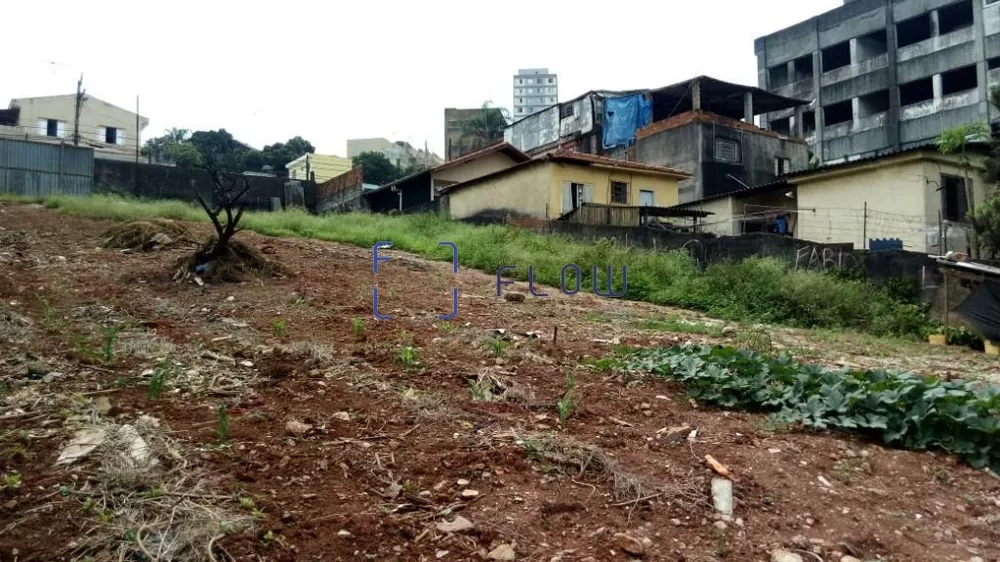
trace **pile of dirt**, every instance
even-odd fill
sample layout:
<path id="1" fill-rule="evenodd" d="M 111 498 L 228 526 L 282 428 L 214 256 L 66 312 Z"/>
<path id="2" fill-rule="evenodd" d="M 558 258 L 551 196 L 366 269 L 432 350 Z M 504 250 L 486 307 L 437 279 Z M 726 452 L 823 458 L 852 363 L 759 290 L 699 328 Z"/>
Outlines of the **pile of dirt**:
<path id="1" fill-rule="evenodd" d="M 148 221 L 133 221 L 117 225 L 105 231 L 102 235 L 104 239 L 103 247 L 108 248 L 126 249 L 145 252 L 163 248 L 180 243 L 192 241 L 187 229 L 183 226 L 173 221 L 165 219 L 152 219 Z"/>
<path id="2" fill-rule="evenodd" d="M 215 253 L 216 238 L 212 238 L 193 255 L 185 257 L 178 261 L 173 279 L 178 280 L 194 277 L 208 283 L 242 282 L 260 276 L 287 276 L 288 272 L 279 264 L 265 258 L 261 252 L 241 242 L 231 240 L 221 254 Z"/>

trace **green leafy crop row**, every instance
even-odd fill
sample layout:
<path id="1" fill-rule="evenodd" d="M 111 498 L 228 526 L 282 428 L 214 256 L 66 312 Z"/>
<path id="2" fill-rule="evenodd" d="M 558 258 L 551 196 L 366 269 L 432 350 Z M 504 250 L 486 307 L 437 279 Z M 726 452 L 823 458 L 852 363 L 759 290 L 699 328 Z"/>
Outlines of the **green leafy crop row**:
<path id="1" fill-rule="evenodd" d="M 800 364 L 787 355 L 772 358 L 735 348 L 707 346 L 640 350 L 625 354 L 621 367 L 631 370 L 648 371 L 684 383 L 690 396 L 700 401 L 724 407 L 775 413 L 777 420 L 786 423 L 799 422 L 813 428 L 857 429 L 879 434 L 886 444 L 917 450 L 937 448 L 959 455 L 975 468 L 989 467 L 1000 471 L 1000 388 L 975 382 L 918 376 L 913 374 L 826 368 L 820 365 Z"/>

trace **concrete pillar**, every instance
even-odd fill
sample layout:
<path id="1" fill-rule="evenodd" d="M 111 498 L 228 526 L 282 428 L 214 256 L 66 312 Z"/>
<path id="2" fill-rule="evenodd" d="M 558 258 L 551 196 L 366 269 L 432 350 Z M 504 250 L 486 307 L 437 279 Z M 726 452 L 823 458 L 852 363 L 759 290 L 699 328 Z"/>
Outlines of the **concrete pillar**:
<path id="1" fill-rule="evenodd" d="M 805 138 L 803 118 L 804 110 L 803 106 L 797 106 L 795 109 L 795 113 L 794 117 L 795 121 L 795 127 L 793 131 L 792 130 L 793 135 L 801 138 Z"/>
<path id="2" fill-rule="evenodd" d="M 699 111 L 701 108 L 701 98 L 700 81 L 694 80 L 691 84 L 692 108 L 695 111 Z"/>
<path id="3" fill-rule="evenodd" d="M 859 62 L 858 51 L 858 38 L 851 38 L 849 41 L 850 59 L 850 63 L 853 65 Z"/>
<path id="4" fill-rule="evenodd" d="M 931 32 L 931 37 L 936 37 L 940 35 L 939 22 L 939 13 L 937 10 L 933 10 L 930 12 Z"/>
<path id="5" fill-rule="evenodd" d="M 795 64 L 794 60 L 787 62 L 788 83 L 791 84 L 796 82 Z"/>
<path id="6" fill-rule="evenodd" d="M 934 100 L 940 100 L 943 96 L 943 87 L 942 78 L 941 74 L 935 74 L 932 78 L 933 90 Z"/>
<path id="7" fill-rule="evenodd" d="M 744 95 L 744 120 L 750 124 L 754 124 L 753 97 L 752 92 L 746 92 Z"/>
<path id="8" fill-rule="evenodd" d="M 860 114 L 860 99 L 856 97 L 851 99 L 852 105 L 852 116 L 853 126 L 857 127 L 858 124 L 861 117 Z"/>

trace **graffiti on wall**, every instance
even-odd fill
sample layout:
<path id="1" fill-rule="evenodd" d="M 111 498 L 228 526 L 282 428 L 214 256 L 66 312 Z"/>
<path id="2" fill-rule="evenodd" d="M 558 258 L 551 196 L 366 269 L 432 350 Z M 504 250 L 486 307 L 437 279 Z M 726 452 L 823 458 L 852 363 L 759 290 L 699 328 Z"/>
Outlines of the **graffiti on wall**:
<path id="1" fill-rule="evenodd" d="M 862 262 L 853 251 L 815 246 L 804 246 L 796 250 L 794 270 L 802 269 L 810 271 L 818 271 L 823 272 L 833 270 L 847 270 L 862 265 Z"/>

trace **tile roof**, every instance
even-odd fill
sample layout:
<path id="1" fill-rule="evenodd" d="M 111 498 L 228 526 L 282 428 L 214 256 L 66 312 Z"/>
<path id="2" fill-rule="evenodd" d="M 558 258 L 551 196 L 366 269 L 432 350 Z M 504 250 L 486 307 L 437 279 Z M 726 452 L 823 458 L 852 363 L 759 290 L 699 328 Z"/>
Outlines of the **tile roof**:
<path id="1" fill-rule="evenodd" d="M 636 138 L 645 138 L 664 131 L 684 126 L 694 122 L 713 123 L 748 132 L 766 135 L 778 138 L 783 137 L 792 142 L 807 143 L 804 139 L 795 136 L 783 135 L 775 131 L 761 128 L 749 123 L 713 113 L 704 111 L 688 111 L 651 124 L 637 131 Z"/>
<path id="2" fill-rule="evenodd" d="M 457 158 L 438 165 L 432 168 L 419 171 L 379 187 L 378 191 L 410 180 L 425 174 L 429 174 L 454 167 L 485 156 L 498 152 L 502 152 L 508 155 L 514 161 L 520 163 L 530 161 L 531 157 L 527 155 L 509 143 L 502 141 L 493 144 L 478 150 L 463 155 Z"/>
<path id="3" fill-rule="evenodd" d="M 637 162 L 621 160 L 607 157 L 573 151 L 557 151 L 547 154 L 545 157 L 555 160 L 579 162 L 632 170 L 647 171 L 678 176 L 683 179 L 691 177 L 692 173 L 682 170 L 669 167 L 653 165 Z"/>

